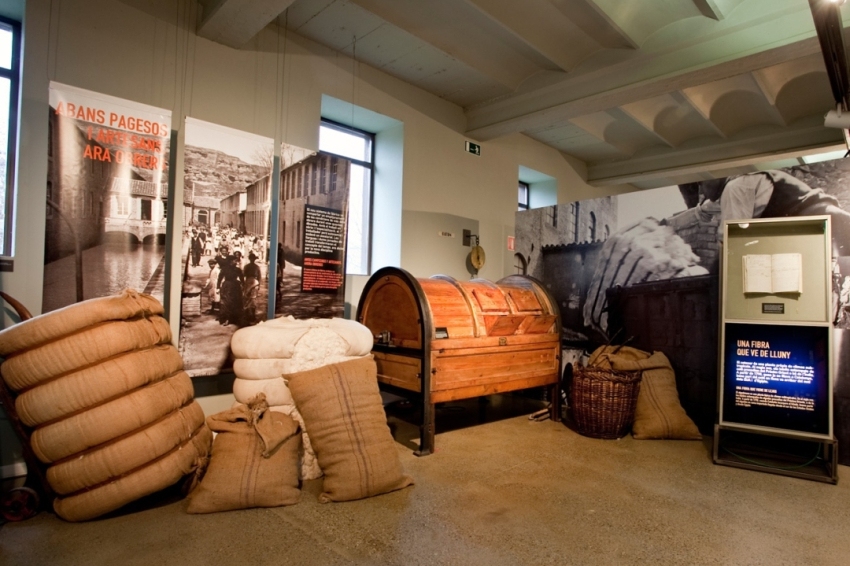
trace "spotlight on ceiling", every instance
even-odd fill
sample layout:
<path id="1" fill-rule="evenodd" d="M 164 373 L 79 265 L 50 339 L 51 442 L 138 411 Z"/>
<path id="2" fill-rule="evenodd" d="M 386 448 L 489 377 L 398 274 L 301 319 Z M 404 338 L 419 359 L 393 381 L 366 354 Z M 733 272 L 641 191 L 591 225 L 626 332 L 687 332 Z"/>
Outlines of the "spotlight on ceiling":
<path id="1" fill-rule="evenodd" d="M 846 0 L 827 0 L 828 2 L 829 3 L 840 6 L 844 4 L 845 4 Z"/>

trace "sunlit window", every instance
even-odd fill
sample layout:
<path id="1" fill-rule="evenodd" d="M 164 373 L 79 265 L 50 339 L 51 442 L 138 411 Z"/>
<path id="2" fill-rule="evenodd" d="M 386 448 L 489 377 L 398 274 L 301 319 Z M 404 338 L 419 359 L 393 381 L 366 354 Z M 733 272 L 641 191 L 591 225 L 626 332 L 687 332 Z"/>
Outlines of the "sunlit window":
<path id="1" fill-rule="evenodd" d="M 15 151 L 17 126 L 20 44 L 20 24 L 0 17 L 0 255 L 12 255 L 12 227 Z"/>
<path id="2" fill-rule="evenodd" d="M 372 191 L 374 134 L 350 128 L 328 121 L 323 120 L 320 127 L 319 150 L 350 159 L 350 175 L 346 259 L 346 274 L 369 274 L 369 254 L 371 229 L 370 206 Z"/>
<path id="3" fill-rule="evenodd" d="M 518 211 L 529 210 L 529 185 L 521 181 L 518 184 Z"/>

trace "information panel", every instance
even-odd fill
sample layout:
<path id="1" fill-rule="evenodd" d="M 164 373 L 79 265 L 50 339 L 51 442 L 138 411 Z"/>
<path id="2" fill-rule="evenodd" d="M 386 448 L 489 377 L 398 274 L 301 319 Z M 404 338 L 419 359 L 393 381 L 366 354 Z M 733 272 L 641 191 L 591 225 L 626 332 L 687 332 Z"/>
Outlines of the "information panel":
<path id="1" fill-rule="evenodd" d="M 721 424 L 744 424 L 825 436 L 830 434 L 829 379 L 828 373 L 829 357 L 829 326 L 809 326 L 727 323 L 725 327 L 725 348 Z"/>
<path id="2" fill-rule="evenodd" d="M 345 248 L 345 215 L 343 211 L 309 205 L 305 205 L 304 244 L 303 265 L 301 287 L 303 292 L 315 292 L 336 293 L 344 285 L 344 267 L 343 263 Z"/>

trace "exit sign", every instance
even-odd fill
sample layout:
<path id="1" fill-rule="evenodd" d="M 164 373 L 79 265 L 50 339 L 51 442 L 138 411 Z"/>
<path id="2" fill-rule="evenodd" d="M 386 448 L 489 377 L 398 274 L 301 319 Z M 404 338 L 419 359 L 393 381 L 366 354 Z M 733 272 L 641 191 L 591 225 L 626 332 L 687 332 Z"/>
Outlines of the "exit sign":
<path id="1" fill-rule="evenodd" d="M 466 151 L 475 155 L 481 155 L 480 145 L 472 142 L 466 141 L 465 143 Z"/>

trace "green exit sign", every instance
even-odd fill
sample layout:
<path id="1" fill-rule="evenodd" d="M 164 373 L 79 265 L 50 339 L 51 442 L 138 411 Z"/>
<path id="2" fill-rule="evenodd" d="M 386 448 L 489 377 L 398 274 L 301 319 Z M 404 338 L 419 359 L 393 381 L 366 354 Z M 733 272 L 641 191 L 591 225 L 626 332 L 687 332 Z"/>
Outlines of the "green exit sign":
<path id="1" fill-rule="evenodd" d="M 465 142 L 466 150 L 466 151 L 475 155 L 481 155 L 481 152 L 480 145 L 467 141 Z"/>

